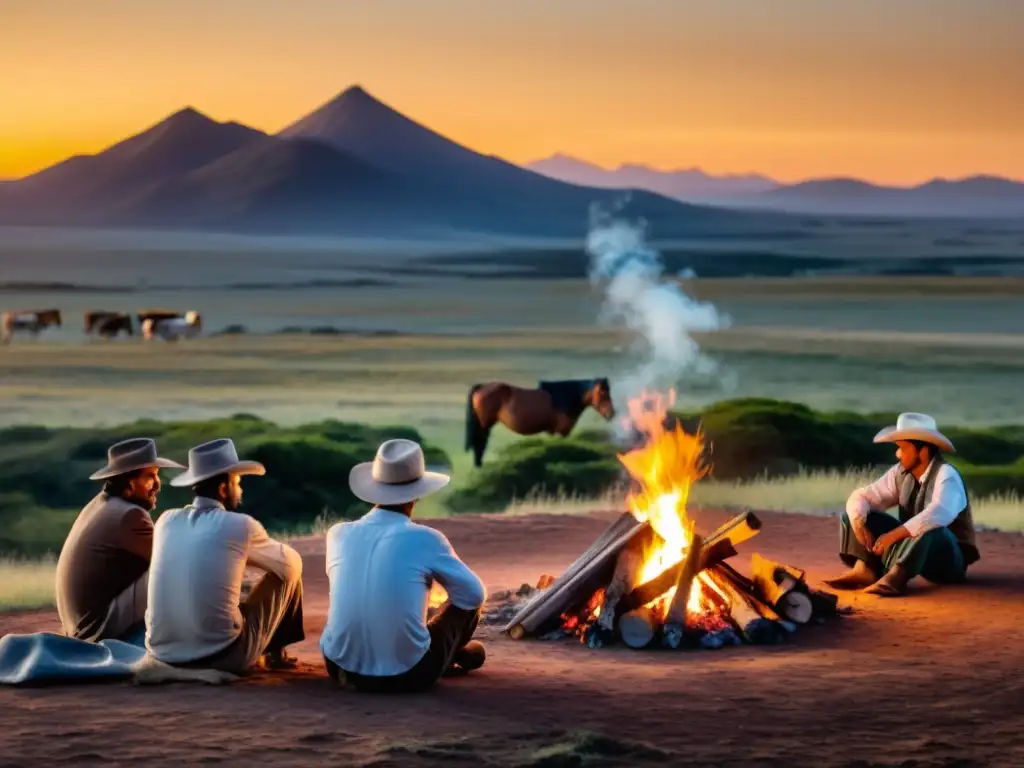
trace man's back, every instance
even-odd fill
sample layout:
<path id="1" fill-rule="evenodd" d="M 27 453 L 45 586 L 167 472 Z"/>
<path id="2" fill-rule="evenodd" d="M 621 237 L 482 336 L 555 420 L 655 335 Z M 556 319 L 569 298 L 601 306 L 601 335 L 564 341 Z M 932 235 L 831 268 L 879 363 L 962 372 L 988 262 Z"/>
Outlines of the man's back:
<path id="1" fill-rule="evenodd" d="M 56 600 L 64 631 L 67 635 L 93 641 L 100 639 L 111 601 L 146 573 L 149 566 L 153 532 L 152 518 L 142 508 L 123 499 L 99 493 L 82 511 L 74 523 L 62 549 L 56 569 Z"/>
<path id="2" fill-rule="evenodd" d="M 165 512 L 156 523 L 148 593 L 146 646 L 159 659 L 170 663 L 188 661 L 211 655 L 230 645 L 241 631 L 242 619 L 239 609 L 242 582 L 249 545 L 246 516 L 215 508 L 198 509 L 187 507 Z"/>
<path id="3" fill-rule="evenodd" d="M 404 514 L 382 509 L 374 509 L 358 521 L 334 525 L 327 534 L 326 568 L 330 584 L 330 606 L 327 624 L 320 639 L 323 654 L 345 671 L 372 676 L 398 675 L 414 667 L 430 646 L 430 635 L 426 626 L 427 599 L 432 581 L 436 578 L 447 590 L 452 603 L 463 609 L 476 609 L 484 600 L 484 585 L 457 557 L 446 538 L 440 532 L 414 523 Z"/>

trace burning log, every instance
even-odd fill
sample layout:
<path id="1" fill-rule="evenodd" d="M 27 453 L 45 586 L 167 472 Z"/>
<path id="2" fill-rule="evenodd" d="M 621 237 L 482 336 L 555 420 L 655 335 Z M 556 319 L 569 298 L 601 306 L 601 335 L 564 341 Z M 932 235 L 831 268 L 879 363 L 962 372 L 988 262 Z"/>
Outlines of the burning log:
<path id="1" fill-rule="evenodd" d="M 657 629 L 658 623 L 653 610 L 648 607 L 642 607 L 624 614 L 619 620 L 619 634 L 625 644 L 634 649 L 641 649 L 650 644 L 654 637 Z"/>
<path id="2" fill-rule="evenodd" d="M 693 583 L 700 567 L 703 544 L 703 540 L 699 535 L 694 534 L 690 543 L 686 556 L 682 562 L 678 579 L 675 585 L 676 591 L 666 613 L 666 624 L 685 625 L 689 598 Z"/>
<path id="3" fill-rule="evenodd" d="M 752 556 L 753 583 L 760 597 L 782 616 L 798 624 L 806 624 L 813 616 L 813 604 L 804 582 L 804 572 L 764 558 L 755 552 Z"/>
<path id="4" fill-rule="evenodd" d="M 622 550 L 619 555 L 614 573 L 606 591 L 598 619 L 599 627 L 608 632 L 613 632 L 616 616 L 616 606 L 624 596 L 630 594 L 635 587 L 643 568 L 644 560 L 642 549 L 632 543 Z"/>
<path id="5" fill-rule="evenodd" d="M 735 585 L 723 567 L 724 564 L 719 564 L 706 571 L 717 587 L 728 599 L 731 618 L 747 640 L 753 644 L 768 644 L 776 642 L 783 631 L 778 622 L 764 618 L 756 606 L 755 599 L 745 590 Z"/>
<path id="6" fill-rule="evenodd" d="M 544 591 L 539 593 L 518 612 L 504 629 L 510 638 L 517 640 L 523 638 L 527 632 L 534 632 L 548 621 L 564 612 L 569 605 L 582 603 L 600 584 L 593 583 L 611 564 L 612 560 L 631 540 L 649 529 L 649 524 L 640 522 L 631 513 L 626 512 L 604 531 L 595 543 Z"/>
<path id="7" fill-rule="evenodd" d="M 679 561 L 654 578 L 636 587 L 625 597 L 618 601 L 616 609 L 619 616 L 652 602 L 672 588 L 679 581 L 685 561 Z M 736 554 L 732 542 L 727 538 L 721 538 L 715 543 L 706 538 L 700 548 L 700 559 L 695 572 L 700 572 Z"/>
<path id="8" fill-rule="evenodd" d="M 729 520 L 713 533 L 706 538 L 706 546 L 712 546 L 723 540 L 729 540 L 733 547 L 751 538 L 757 534 L 762 526 L 762 522 L 753 512 L 748 510 Z"/>

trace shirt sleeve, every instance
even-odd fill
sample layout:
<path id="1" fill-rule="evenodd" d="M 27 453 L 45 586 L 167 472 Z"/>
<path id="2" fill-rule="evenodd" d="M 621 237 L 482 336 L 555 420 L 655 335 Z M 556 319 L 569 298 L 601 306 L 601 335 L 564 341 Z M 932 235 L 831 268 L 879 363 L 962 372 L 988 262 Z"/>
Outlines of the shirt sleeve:
<path id="1" fill-rule="evenodd" d="M 483 605 L 486 597 L 485 584 L 457 555 L 447 538 L 437 531 L 438 550 L 431 567 L 431 574 L 446 590 L 453 606 L 465 610 L 475 610 Z"/>
<path id="2" fill-rule="evenodd" d="M 284 581 L 299 581 L 302 573 L 302 558 L 293 548 L 270 537 L 262 524 L 253 518 L 246 516 L 249 540 L 249 549 L 247 557 L 247 564 L 276 575 Z"/>
<path id="3" fill-rule="evenodd" d="M 154 524 L 149 514 L 141 508 L 131 507 L 122 518 L 119 533 L 119 544 L 121 548 L 149 562 L 151 561 L 154 529 Z"/>
<path id="4" fill-rule="evenodd" d="M 940 469 L 927 504 L 922 511 L 903 524 L 912 537 L 918 537 L 931 530 L 947 526 L 952 523 L 967 504 L 966 492 L 962 479 L 957 471 L 949 465 L 943 465 Z"/>
<path id="5" fill-rule="evenodd" d="M 899 492 L 896 479 L 899 467 L 895 465 L 872 484 L 855 489 L 848 498 L 846 506 L 847 513 L 851 519 L 864 520 L 871 510 L 880 511 L 885 511 L 899 503 Z"/>

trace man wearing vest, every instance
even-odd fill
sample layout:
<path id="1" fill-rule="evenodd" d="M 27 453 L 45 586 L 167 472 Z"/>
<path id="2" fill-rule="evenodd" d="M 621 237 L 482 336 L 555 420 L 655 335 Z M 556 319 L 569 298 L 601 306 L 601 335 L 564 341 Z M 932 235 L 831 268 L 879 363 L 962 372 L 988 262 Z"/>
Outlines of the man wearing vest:
<path id="1" fill-rule="evenodd" d="M 883 596 L 904 595 L 909 580 L 919 575 L 934 583 L 960 583 L 965 580 L 967 567 L 979 560 L 970 502 L 962 478 L 956 469 L 944 461 L 942 453 L 955 451 L 951 441 L 939 432 L 934 419 L 924 414 L 904 413 L 899 416 L 896 425 L 881 430 L 874 438 L 875 443 L 896 443 L 898 463 L 873 484 L 857 489 L 850 495 L 841 521 L 840 558 L 851 568 L 848 572 L 825 583 L 837 589 L 866 588 L 866 592 Z M 898 518 L 885 511 L 893 507 L 898 507 Z"/>

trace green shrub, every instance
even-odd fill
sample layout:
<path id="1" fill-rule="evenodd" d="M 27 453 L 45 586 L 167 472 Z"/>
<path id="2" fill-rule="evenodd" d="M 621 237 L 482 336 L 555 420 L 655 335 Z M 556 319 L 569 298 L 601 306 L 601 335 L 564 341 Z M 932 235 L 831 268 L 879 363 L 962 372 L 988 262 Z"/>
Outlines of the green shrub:
<path id="1" fill-rule="evenodd" d="M 615 456 L 615 448 L 608 443 L 588 441 L 577 438 L 526 438 L 503 449 L 493 460 L 474 472 L 469 481 L 447 498 L 447 507 L 453 511 L 494 511 L 502 509 L 513 500 L 541 492 L 574 495 L 596 495 L 623 478 L 624 469 Z"/>

